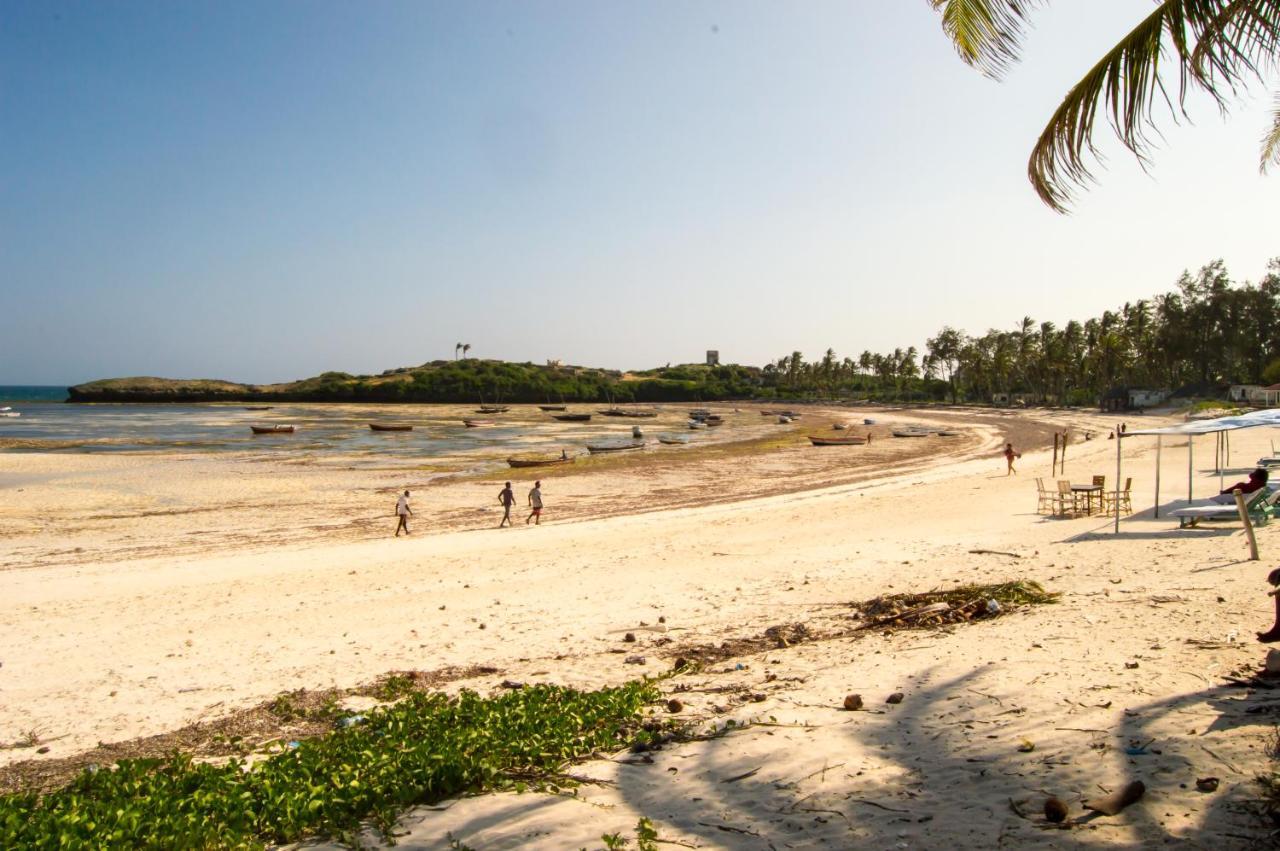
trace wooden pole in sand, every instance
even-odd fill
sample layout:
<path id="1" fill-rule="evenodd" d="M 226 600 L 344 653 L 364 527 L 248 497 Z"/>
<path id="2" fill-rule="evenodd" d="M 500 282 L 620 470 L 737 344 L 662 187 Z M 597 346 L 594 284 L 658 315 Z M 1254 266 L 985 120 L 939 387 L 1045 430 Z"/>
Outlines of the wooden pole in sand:
<path id="1" fill-rule="evenodd" d="M 1065 465 L 1067 442 L 1067 433 L 1064 431 L 1062 442 L 1062 448 L 1060 460 L 1061 472 L 1065 476 Z"/>
<path id="2" fill-rule="evenodd" d="M 1159 518 L 1159 504 L 1161 458 L 1162 440 L 1162 435 L 1157 435 L 1157 454 L 1155 474 L 1155 496 L 1154 517 Z M 1119 486 L 1119 482 L 1117 482 L 1117 487 Z"/>
<path id="3" fill-rule="evenodd" d="M 1053 436 L 1054 440 L 1053 445 L 1053 452 L 1051 474 L 1051 478 L 1057 474 L 1058 462 L 1059 434 L 1055 432 Z"/>
<path id="4" fill-rule="evenodd" d="M 1193 460 L 1193 441 L 1194 435 L 1188 433 L 1188 495 L 1187 499 L 1189 503 L 1192 501 Z"/>
<path id="5" fill-rule="evenodd" d="M 1116 481 L 1115 485 L 1116 493 L 1116 497 L 1113 501 L 1115 510 L 1114 531 L 1117 535 L 1119 531 L 1120 515 L 1120 500 L 1119 496 L 1121 471 L 1121 447 L 1122 441 L 1117 435 L 1116 444 L 1117 451 L 1116 460 Z"/>
<path id="6" fill-rule="evenodd" d="M 1217 433 L 1218 439 L 1218 453 L 1219 461 L 1218 465 L 1219 485 L 1219 490 L 1223 490 L 1223 484 L 1225 453 L 1225 435 L 1228 434 L 1225 431 Z"/>
<path id="7" fill-rule="evenodd" d="M 1260 558 L 1255 535 L 1253 527 L 1247 511 L 1245 501 L 1241 490 L 1237 488 L 1232 491 L 1234 496 L 1241 520 L 1244 526 L 1250 550 L 1250 560 L 1258 560 Z"/>

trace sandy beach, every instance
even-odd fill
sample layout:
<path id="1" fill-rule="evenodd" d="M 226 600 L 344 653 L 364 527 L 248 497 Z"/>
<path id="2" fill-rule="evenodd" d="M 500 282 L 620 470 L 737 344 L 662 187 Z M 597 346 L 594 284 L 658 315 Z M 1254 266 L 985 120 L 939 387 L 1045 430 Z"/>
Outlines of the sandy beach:
<path id="1" fill-rule="evenodd" d="M 667 671 L 682 648 L 758 638 L 777 625 L 822 637 L 734 655 L 662 684 L 686 704 L 680 715 L 702 726 L 770 719 L 723 737 L 588 762 L 573 770 L 599 780 L 570 795 L 487 795 L 409 813 L 401 848 L 448 848 L 450 835 L 476 849 L 598 847 L 601 833 L 632 830 L 640 816 L 652 819 L 662 838 L 701 848 L 918 848 L 1254 846 L 1269 835 L 1253 808 L 1273 720 L 1265 691 L 1231 685 L 1227 677 L 1260 668 L 1266 650 L 1252 636 L 1272 623 L 1264 579 L 1280 548 L 1274 525 L 1256 530 L 1263 560 L 1251 563 L 1239 522 L 1179 531 L 1176 520 L 1153 517 L 1156 441 L 1139 437 L 1121 441 L 1136 511 L 1114 535 L 1109 518 L 1053 519 L 1037 514 L 1034 478 L 1050 475 L 1052 433 L 1073 432 L 1065 477 L 1079 482 L 1101 473 L 1113 488 L 1116 443 L 1105 438 L 1118 419 L 1081 411 L 952 410 L 868 413 L 887 422 L 928 422 L 962 429 L 960 438 L 919 441 L 878 435 L 870 446 L 815 450 L 803 439 L 827 413 L 769 440 L 622 459 L 542 474 L 548 507 L 544 526 L 497 530 L 499 472 L 416 479 L 413 472 L 173 455 L 5 454 L 0 540 L 0 741 L 15 742 L 34 731 L 49 751 L 0 750 L 9 789 L 34 758 L 51 763 L 241 711 L 287 690 L 355 687 L 393 670 L 439 672 L 442 688 L 498 691 L 505 680 L 596 687 Z M 859 630 L 849 604 L 881 595 L 1018 579 L 1036 580 L 1061 600 L 986 621 L 927 630 Z M 1081 801 L 1138 779 L 1147 796 L 1118 816 L 1086 818 L 1062 830 L 1039 815 L 1045 796 L 1057 795 L 1081 818 Z M 1161 502 L 1186 496 L 1185 439 L 1163 445 Z M 1270 450 L 1268 428 L 1233 435 L 1233 475 Z M 1217 493 L 1211 438 L 1196 444 L 1195 496 Z M 392 539 L 394 493 L 414 490 L 413 537 Z M 1006 438 L 1027 451 L 1009 478 L 999 450 Z M 521 506 L 533 471 L 513 471 Z M 861 694 L 866 711 L 842 710 L 848 693 Z M 1219 777 L 1217 792 L 1197 791 L 1197 778 Z"/>

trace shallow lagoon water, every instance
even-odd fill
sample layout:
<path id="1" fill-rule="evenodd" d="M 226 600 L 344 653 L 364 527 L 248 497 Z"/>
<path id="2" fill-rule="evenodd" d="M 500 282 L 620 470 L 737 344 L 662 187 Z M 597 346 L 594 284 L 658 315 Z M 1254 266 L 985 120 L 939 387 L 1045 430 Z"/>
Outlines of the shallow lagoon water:
<path id="1" fill-rule="evenodd" d="M 513 454 L 556 455 L 563 449 L 571 455 L 582 454 L 587 443 L 630 439 L 632 426 L 639 425 L 651 442 L 660 434 L 687 434 L 687 405 L 654 407 L 658 417 L 641 419 L 602 417 L 592 405 L 571 406 L 571 410 L 595 414 L 590 423 L 562 423 L 532 405 L 514 406 L 505 414 L 480 414 L 469 405 L 359 405 L 319 403 L 277 404 L 265 411 L 246 410 L 242 404 L 93 404 L 29 403 L 16 406 L 23 417 L 0 421 L 0 450 L 58 452 L 223 452 L 315 463 L 370 464 L 456 464 L 463 465 Z M 722 411 L 728 422 L 720 429 L 699 431 L 693 438 L 696 442 L 720 442 L 768 433 L 769 428 L 753 410 L 734 415 L 731 408 Z M 253 435 L 250 425 L 293 425 L 293 434 Z M 370 422 L 414 425 L 411 432 L 374 432 L 368 427 Z M 493 419 L 494 427 L 466 428 L 464 418 Z"/>

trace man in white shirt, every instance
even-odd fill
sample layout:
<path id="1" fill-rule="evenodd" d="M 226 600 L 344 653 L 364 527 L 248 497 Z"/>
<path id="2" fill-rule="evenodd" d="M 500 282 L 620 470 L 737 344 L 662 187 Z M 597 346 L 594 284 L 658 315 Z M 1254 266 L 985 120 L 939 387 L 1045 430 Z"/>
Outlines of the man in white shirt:
<path id="1" fill-rule="evenodd" d="M 531 489 L 528 495 L 528 503 L 532 510 L 530 515 L 526 520 L 526 526 L 532 518 L 536 525 L 540 525 L 540 517 L 543 506 L 541 491 L 541 481 L 536 481 L 533 489 Z"/>
<path id="2" fill-rule="evenodd" d="M 402 529 L 406 535 L 410 534 L 407 524 L 407 519 L 412 513 L 409 503 L 410 492 L 407 490 L 398 498 L 396 506 L 396 513 L 398 517 L 398 525 L 395 534 L 397 538 L 400 534 Z"/>

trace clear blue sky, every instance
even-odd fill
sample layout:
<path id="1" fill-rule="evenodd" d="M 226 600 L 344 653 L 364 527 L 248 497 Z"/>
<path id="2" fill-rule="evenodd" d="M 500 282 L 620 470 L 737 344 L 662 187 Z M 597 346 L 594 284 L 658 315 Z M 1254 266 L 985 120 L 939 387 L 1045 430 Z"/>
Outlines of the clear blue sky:
<path id="1" fill-rule="evenodd" d="M 1270 98 L 1264 89 L 1224 121 L 1209 103 L 1192 101 L 1195 127 L 1164 125 L 1166 141 L 1148 174 L 1109 143 L 1108 168 L 1069 218 L 1044 209 L 1024 179 L 1026 153 L 1063 92 L 1151 6 L 1146 0 L 1062 0 L 1037 18 L 1025 61 L 998 84 L 961 65 L 924 0 L 840 2 L 271 2 L 2 2 L 0 25 L 0 383 L 73 383 L 99 377 L 144 374 L 267 382 L 335 370 L 366 372 L 453 356 L 455 342 L 471 342 L 473 356 L 638 368 L 700 359 L 708 347 L 732 361 L 760 364 L 798 348 L 810 356 L 919 345 L 945 323 L 976 333 L 1030 316 L 1059 323 L 1169 289 L 1180 272 L 1223 256 L 1235 277 L 1257 279 L 1280 249 L 1280 177 L 1259 177 L 1256 152 Z"/>

